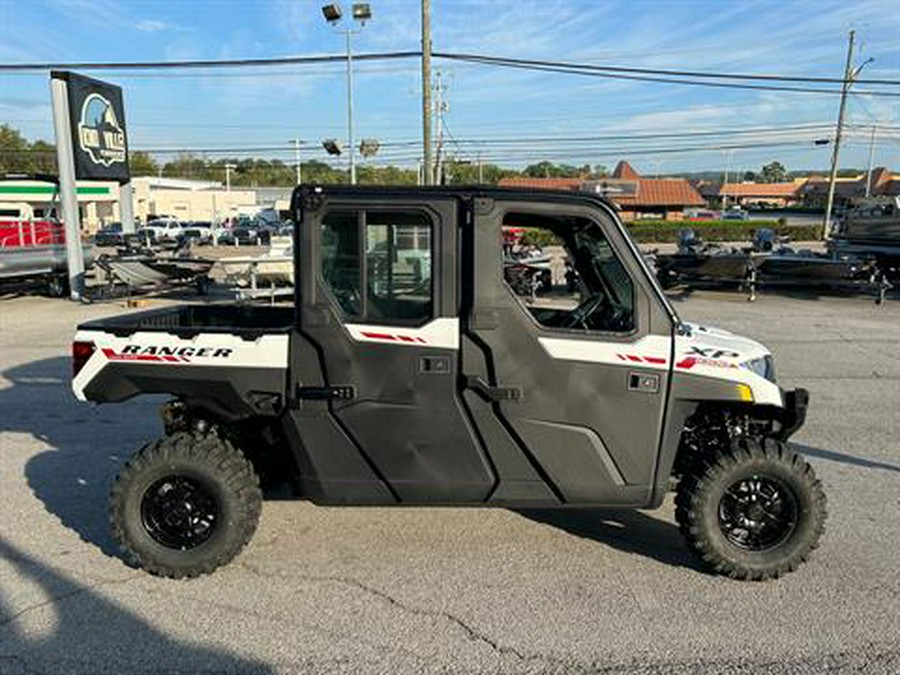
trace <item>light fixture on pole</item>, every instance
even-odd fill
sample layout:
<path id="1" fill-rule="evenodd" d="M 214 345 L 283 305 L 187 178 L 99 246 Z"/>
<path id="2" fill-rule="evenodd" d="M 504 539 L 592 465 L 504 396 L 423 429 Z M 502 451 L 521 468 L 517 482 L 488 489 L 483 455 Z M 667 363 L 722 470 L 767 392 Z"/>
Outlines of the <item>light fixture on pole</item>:
<path id="1" fill-rule="evenodd" d="M 333 156 L 337 156 L 342 154 L 342 147 L 341 142 L 336 139 L 332 138 L 323 140 L 322 144 L 324 148 L 328 154 Z"/>
<path id="2" fill-rule="evenodd" d="M 350 178 L 350 184 L 356 184 L 356 173 L 353 128 L 353 80 L 352 57 L 352 34 L 359 33 L 361 29 L 354 30 L 349 28 L 341 30 L 336 28 L 344 16 L 339 3 L 332 3 L 322 7 L 322 13 L 327 22 L 345 35 L 347 60 L 347 108 L 348 130 L 348 143 Z M 373 17 L 369 3 L 353 3 L 351 14 L 352 18 L 362 26 Z"/>
<path id="3" fill-rule="evenodd" d="M 378 152 L 380 145 L 378 139 L 363 139 L 359 146 L 359 152 L 363 157 L 368 158 L 373 156 Z"/>

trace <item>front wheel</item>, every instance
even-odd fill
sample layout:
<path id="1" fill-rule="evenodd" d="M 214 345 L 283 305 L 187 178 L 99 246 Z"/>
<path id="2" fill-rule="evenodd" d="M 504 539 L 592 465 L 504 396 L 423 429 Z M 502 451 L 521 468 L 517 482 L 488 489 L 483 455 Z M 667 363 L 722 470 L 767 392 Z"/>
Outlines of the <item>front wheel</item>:
<path id="1" fill-rule="evenodd" d="M 737 579 L 764 580 L 778 577 L 797 568 L 817 546 L 826 520 L 826 498 L 811 466 L 784 444 L 774 439 L 740 439 L 734 443 L 730 451 L 699 463 L 679 483 L 676 498 L 676 519 L 692 550 L 715 571 Z"/>
<path id="2" fill-rule="evenodd" d="M 261 509 L 262 498 L 257 477 L 245 456 L 227 441 L 212 433 L 178 432 L 145 446 L 123 468 L 112 487 L 110 513 L 113 536 L 123 551 L 128 562 L 153 574 L 173 578 L 192 577 L 211 572 L 235 557 L 252 536 L 256 528 Z"/>

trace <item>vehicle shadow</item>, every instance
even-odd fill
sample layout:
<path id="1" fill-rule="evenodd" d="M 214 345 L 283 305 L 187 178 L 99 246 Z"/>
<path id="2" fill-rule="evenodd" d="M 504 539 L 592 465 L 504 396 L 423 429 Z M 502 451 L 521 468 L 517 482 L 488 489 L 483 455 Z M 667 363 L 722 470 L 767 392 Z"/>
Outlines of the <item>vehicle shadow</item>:
<path id="1" fill-rule="evenodd" d="M 154 409 L 160 399 L 133 401 L 117 406 L 91 406 L 77 401 L 70 389 L 70 360 L 65 357 L 55 357 L 12 367 L 0 373 L 11 385 L 0 390 L 0 410 L 4 411 L 3 431 L 28 434 L 50 447 L 30 457 L 25 466 L 25 479 L 34 496 L 67 527 L 76 532 L 82 540 L 96 546 L 106 555 L 117 556 L 117 548 L 110 537 L 107 514 L 108 492 L 111 482 L 124 460 L 142 445 L 160 433 L 161 427 Z"/>
<path id="2" fill-rule="evenodd" d="M 859 467 L 890 471 L 900 473 L 900 465 L 877 461 L 833 451 L 797 444 L 792 444 L 799 453 L 807 456 L 846 464 Z"/>
<path id="3" fill-rule="evenodd" d="M 533 521 L 560 529 L 573 535 L 606 545 L 617 550 L 650 558 L 669 566 L 686 568 L 703 573 L 709 572 L 689 550 L 678 529 L 675 525 L 638 510 L 628 509 L 532 509 L 516 510 L 519 514 Z"/>
<path id="4" fill-rule="evenodd" d="M 62 573 L 38 561 L 0 538 L 0 560 L 7 569 L 12 568 L 18 581 L 29 586 L 29 595 L 38 590 L 38 601 L 22 608 L 21 597 L 14 607 L 10 602 L 13 593 L 6 597 L 0 591 L 0 672 L 23 673 L 65 672 L 71 673 L 126 672 L 232 672 L 261 674 L 275 672 L 267 664 L 230 654 L 222 650 L 202 647 L 170 638 L 130 611 L 108 600 L 95 590 L 103 582 L 87 585 L 75 582 Z M 39 623 L 35 623 L 30 615 L 39 612 L 43 615 Z M 128 583 L 128 579 L 107 582 L 108 585 Z"/>

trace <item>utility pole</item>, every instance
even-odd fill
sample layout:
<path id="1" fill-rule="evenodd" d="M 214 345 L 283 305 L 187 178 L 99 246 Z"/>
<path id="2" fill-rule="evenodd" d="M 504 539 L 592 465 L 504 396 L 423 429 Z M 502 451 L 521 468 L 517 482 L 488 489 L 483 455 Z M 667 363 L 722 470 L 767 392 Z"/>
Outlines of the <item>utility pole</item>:
<path id="1" fill-rule="evenodd" d="M 421 0 L 422 68 L 422 110 L 423 132 L 424 185 L 433 185 L 432 162 L 432 151 L 431 144 L 432 136 L 431 117 L 432 113 L 431 90 L 431 53 L 432 49 L 431 36 L 431 23 L 430 0 Z"/>
<path id="2" fill-rule="evenodd" d="M 725 150 L 723 151 L 725 162 L 724 178 L 721 192 L 722 202 L 722 212 L 726 211 L 727 207 L 727 188 L 730 170 L 730 150 Z"/>
<path id="3" fill-rule="evenodd" d="M 445 88 L 443 81 L 442 73 L 439 70 L 435 75 L 435 99 L 434 112 L 436 119 L 437 134 L 435 158 L 435 169 L 433 183 L 439 185 L 443 183 L 443 116 L 448 108 L 443 96 Z"/>
<path id="4" fill-rule="evenodd" d="M 299 138 L 294 138 L 289 142 L 293 143 L 295 152 L 296 181 L 296 185 L 300 185 L 302 182 L 300 149 L 301 141 Z"/>
<path id="5" fill-rule="evenodd" d="M 828 240 L 838 167 L 839 154 L 847 96 L 854 74 L 852 67 L 852 61 L 855 38 L 855 31 L 850 29 L 849 34 L 848 49 L 840 100 L 839 113 L 836 128 L 829 182 L 829 187 L 823 223 L 823 239 Z M 856 75 L 862 67 L 856 70 Z"/>
<path id="6" fill-rule="evenodd" d="M 478 181 L 479 185 L 484 184 L 483 169 L 483 165 L 481 153 L 479 150 L 477 157 L 478 169 Z"/>
<path id="7" fill-rule="evenodd" d="M 871 196 L 871 184 L 875 150 L 876 134 L 876 125 L 873 124 L 871 133 L 866 184 L 865 197 L 867 198 Z"/>
<path id="8" fill-rule="evenodd" d="M 235 169 L 237 165 L 229 163 L 225 163 L 224 167 L 226 175 L 226 191 L 230 193 L 231 187 L 231 170 Z"/>

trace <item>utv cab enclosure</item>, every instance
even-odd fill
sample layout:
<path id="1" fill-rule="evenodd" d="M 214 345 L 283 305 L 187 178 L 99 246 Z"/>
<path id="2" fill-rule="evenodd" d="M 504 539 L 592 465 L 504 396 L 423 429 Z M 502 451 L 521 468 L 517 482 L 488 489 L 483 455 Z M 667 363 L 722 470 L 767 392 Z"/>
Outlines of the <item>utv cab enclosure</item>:
<path id="1" fill-rule="evenodd" d="M 817 544 L 825 521 L 825 498 L 810 466 L 784 443 L 804 421 L 808 394 L 777 387 L 771 353 L 756 341 L 680 321 L 609 202 L 590 194 L 481 188 L 426 188 L 303 186 L 293 192 L 295 289 L 292 306 L 192 305 L 132 314 L 80 325 L 75 339 L 73 387 L 78 398 L 106 404 L 144 393 L 169 393 L 174 399 L 162 409 L 167 434 L 144 447 L 126 464 L 111 490 L 111 516 L 115 536 L 130 562 L 156 574 L 177 577 L 207 573 L 236 556 L 255 530 L 261 506 L 260 475 L 292 476 L 297 494 L 318 504 L 375 505 L 479 505 L 509 507 L 658 507 L 677 479 L 676 518 L 691 548 L 715 570 L 741 579 L 766 579 L 796 568 Z M 541 282 L 527 291 L 511 281 L 510 230 L 527 241 L 529 260 L 539 260 Z"/>

